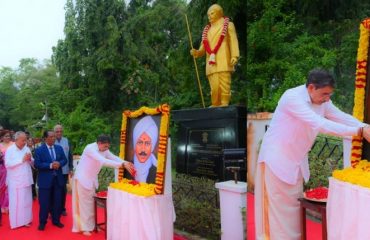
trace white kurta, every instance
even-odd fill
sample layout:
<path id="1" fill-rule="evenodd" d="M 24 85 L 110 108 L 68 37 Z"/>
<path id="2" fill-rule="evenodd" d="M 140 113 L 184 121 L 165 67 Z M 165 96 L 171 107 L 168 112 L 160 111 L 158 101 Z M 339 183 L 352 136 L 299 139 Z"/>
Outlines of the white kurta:
<path id="1" fill-rule="evenodd" d="M 91 231 L 94 229 L 94 202 L 93 197 L 95 194 L 95 189 L 98 188 L 98 175 L 103 165 L 116 168 L 120 167 L 124 161 L 110 152 L 109 150 L 102 152 L 99 151 L 97 143 L 93 143 L 86 146 L 83 152 L 80 160 L 77 166 L 72 183 L 72 201 L 73 223 L 72 232 Z"/>
<path id="2" fill-rule="evenodd" d="M 5 157 L 5 165 L 7 169 L 7 179 L 9 195 L 9 212 L 10 226 L 12 229 L 18 227 L 23 226 L 32 222 L 32 193 L 31 186 L 33 183 L 32 172 L 31 167 L 29 162 L 23 162 L 23 158 L 26 153 L 31 153 L 30 149 L 26 145 L 20 150 L 15 143 L 12 146 L 8 148 L 7 153 Z"/>
<path id="3" fill-rule="evenodd" d="M 295 88 L 287 90 L 280 99 L 262 143 L 258 159 L 255 192 L 255 211 L 256 239 L 262 239 L 293 240 L 300 239 L 301 232 L 299 224 L 299 206 L 297 198 L 302 196 L 303 187 L 302 189 L 303 178 L 308 182 L 309 176 L 308 153 L 312 146 L 318 133 L 332 134 L 338 136 L 349 136 L 356 135 L 360 127 L 365 125 L 350 115 L 341 111 L 334 106 L 331 101 L 326 102 L 320 105 L 313 104 L 305 85 L 302 85 Z"/>
<path id="4" fill-rule="evenodd" d="M 301 171 L 304 179 L 308 182 L 309 176 L 308 153 L 312 146 L 318 133 L 329 134 L 339 136 L 352 136 L 357 134 L 359 128 L 366 125 L 359 121 L 352 116 L 341 111 L 333 105 L 331 101 L 318 105 L 312 103 L 305 84 L 301 86 L 287 90 L 282 96 L 274 113 L 268 129 L 264 135 L 258 159 L 258 162 L 265 162 L 274 174 L 283 181 L 290 184 L 296 184 L 298 180 L 299 171 Z"/>

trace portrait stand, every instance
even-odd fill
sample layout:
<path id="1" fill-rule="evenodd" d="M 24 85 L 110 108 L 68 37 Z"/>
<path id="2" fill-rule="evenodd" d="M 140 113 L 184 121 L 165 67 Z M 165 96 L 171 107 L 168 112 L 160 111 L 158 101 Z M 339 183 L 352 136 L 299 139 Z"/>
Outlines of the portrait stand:
<path id="1" fill-rule="evenodd" d="M 108 213 L 107 220 L 108 224 L 107 239 L 113 240 L 136 239 L 140 240 L 149 239 L 159 240 L 166 239 L 173 239 L 173 223 L 175 220 L 175 215 L 172 197 L 172 182 L 171 171 L 166 171 L 164 187 L 164 193 L 161 195 L 156 195 L 148 197 L 138 196 L 133 194 L 109 187 L 108 192 L 107 207 Z M 168 143 L 166 165 L 166 169 L 171 169 L 171 142 L 168 138 Z"/>

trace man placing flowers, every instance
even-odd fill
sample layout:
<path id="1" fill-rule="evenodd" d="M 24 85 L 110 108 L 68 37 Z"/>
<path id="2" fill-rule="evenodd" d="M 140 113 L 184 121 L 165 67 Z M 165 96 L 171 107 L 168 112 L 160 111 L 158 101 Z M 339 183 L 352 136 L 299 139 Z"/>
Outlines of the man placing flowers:
<path id="1" fill-rule="evenodd" d="M 370 130 L 369 126 L 359 121 L 350 115 L 343 112 L 334 106 L 330 99 L 334 91 L 335 85 L 335 79 L 325 70 L 313 70 L 309 73 L 306 84 L 287 90 L 280 99 L 268 129 L 263 139 L 258 159 L 255 190 L 255 211 L 256 239 L 260 240 L 264 239 L 285 240 L 301 239 L 300 216 L 300 207 L 297 199 L 303 196 L 303 180 L 308 181 L 309 177 L 308 153 L 318 133 L 330 134 L 337 136 L 349 136 L 362 135 L 368 142 L 370 138 Z"/>
<path id="2" fill-rule="evenodd" d="M 95 225 L 94 204 L 94 199 L 95 191 L 98 187 L 98 175 L 102 167 L 105 166 L 115 168 L 123 167 L 132 174 L 134 173 L 135 169 L 132 163 L 119 158 L 109 151 L 111 139 L 106 135 L 99 135 L 96 142 L 87 145 L 82 153 L 81 158 L 76 168 L 72 182 L 72 201 L 73 223 L 72 232 L 82 233 L 85 235 L 89 236 Z"/>

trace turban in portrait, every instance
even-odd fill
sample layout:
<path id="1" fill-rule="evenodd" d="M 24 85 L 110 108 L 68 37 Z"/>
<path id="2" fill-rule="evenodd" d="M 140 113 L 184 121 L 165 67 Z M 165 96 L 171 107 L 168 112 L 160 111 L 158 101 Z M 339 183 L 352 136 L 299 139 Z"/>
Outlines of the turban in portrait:
<path id="1" fill-rule="evenodd" d="M 152 146 L 152 151 L 153 151 L 156 145 L 158 138 L 158 128 L 155 122 L 151 116 L 146 116 L 141 119 L 138 122 L 134 128 L 133 133 L 133 145 L 135 146 L 136 143 L 139 137 L 145 132 L 151 138 Z"/>

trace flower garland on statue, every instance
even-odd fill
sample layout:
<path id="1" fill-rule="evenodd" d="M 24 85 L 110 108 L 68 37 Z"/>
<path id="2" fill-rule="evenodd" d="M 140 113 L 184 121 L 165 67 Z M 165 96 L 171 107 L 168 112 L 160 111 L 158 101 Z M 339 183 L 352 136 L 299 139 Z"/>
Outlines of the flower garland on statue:
<path id="1" fill-rule="evenodd" d="M 361 22 L 360 27 L 360 32 L 359 45 L 357 55 L 356 77 L 355 84 L 355 94 L 354 101 L 353 116 L 359 120 L 359 121 L 363 121 L 364 117 L 365 92 L 366 82 L 368 55 L 369 44 L 370 28 L 370 17 Z M 354 136 L 352 140 L 351 159 L 351 166 L 354 167 L 361 161 L 362 153 L 362 137 L 358 136 Z"/>
<path id="2" fill-rule="evenodd" d="M 208 54 L 210 55 L 208 63 L 213 66 L 216 62 L 216 60 L 215 53 L 216 55 L 224 39 L 228 29 L 229 21 L 230 21 L 228 17 L 224 17 L 224 20 L 222 32 L 214 49 L 212 50 L 210 47 L 208 39 L 208 32 L 211 27 L 211 24 L 207 24 L 204 29 L 202 35 L 202 41 L 205 49 Z"/>

